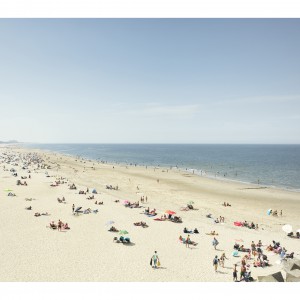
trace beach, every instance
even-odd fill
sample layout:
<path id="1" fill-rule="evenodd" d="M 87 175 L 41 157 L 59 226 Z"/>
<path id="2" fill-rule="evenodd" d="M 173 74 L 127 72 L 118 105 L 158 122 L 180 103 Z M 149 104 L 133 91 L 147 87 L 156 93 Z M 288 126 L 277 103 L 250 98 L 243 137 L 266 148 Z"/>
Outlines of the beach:
<path id="1" fill-rule="evenodd" d="M 295 252 L 295 257 L 300 259 L 300 239 L 291 238 L 281 229 L 283 225 L 290 224 L 296 232 L 300 227 L 300 194 L 296 192 L 251 184 L 217 180 L 200 176 L 174 168 L 126 165 L 122 164 L 107 164 L 91 160 L 45 151 L 3 146 L 0 150 L 0 173 L 1 181 L 0 214 L 1 230 L 0 281 L 43 281 L 50 282 L 103 281 L 120 282 L 124 281 L 145 282 L 233 282 L 232 275 L 234 263 L 240 271 L 240 262 L 245 253 L 240 252 L 238 257 L 232 256 L 234 242 L 249 248 L 252 242 L 262 241 L 264 254 L 268 256 L 270 266 L 262 268 L 253 266 L 253 258 L 247 261 L 252 278 L 280 271 L 279 255 L 264 249 L 274 240 L 284 246 L 288 253 Z M 114 237 L 120 237 L 119 232 L 108 232 L 110 220 L 117 229 L 128 231 L 131 243 L 126 244 L 113 242 Z M 192 240 L 198 244 L 188 246 L 179 241 L 179 236 L 186 238 L 187 234 L 183 233 L 184 227 L 190 229 L 198 228 L 199 234 L 190 234 Z M 183 222 L 157 221 L 168 210 L 176 212 L 175 216 L 180 216 Z M 49 224 L 59 220 L 69 223 L 70 229 L 61 231 L 50 229 Z M 222 253 L 226 253 L 225 267 L 218 266 L 218 273 L 214 270 L 213 259 L 217 254 L 219 258 Z M 150 260 L 155 250 L 162 265 L 156 270 L 150 266 Z M 234 222 L 251 222 L 258 225 L 258 229 L 236 226 Z M 216 230 L 219 243 L 216 249 L 212 246 L 213 236 L 205 234 Z M 74 214 L 71 208 L 73 204 L 83 210 L 90 208 L 92 212 Z M 154 218 L 143 214 L 148 207 L 156 210 L 157 214 Z M 140 208 L 124 207 L 125 199 L 131 203 L 139 201 Z M 39 163 L 31 163 L 23 169 L 24 161 L 29 161 L 30 157 L 39 158 Z M 181 211 L 191 200 L 195 209 L 186 211 Z M 278 210 L 278 216 L 267 215 L 269 209 Z M 145 222 L 149 227 L 134 226 L 133 222 Z M 220 223 L 213 222 L 222 215 L 226 222 Z M 16 185 L 17 180 L 26 181 L 27 185 Z M 147 202 L 141 204 L 141 197 L 147 197 Z M 36 212 L 50 214 L 35 217 Z M 88 194 L 78 194 L 79 190 L 85 191 L 89 190 Z M 63 197 L 66 203 L 60 203 L 56 200 Z M 107 185 L 119 188 L 115 190 L 106 188 Z M 78 189 L 73 190 L 69 188 L 74 183 Z M 17 176 L 12 175 L 11 168 L 15 169 Z M 103 205 L 95 204 L 95 201 L 103 201 Z M 61 182 L 56 186 L 50 186 L 56 181 Z M 7 156 L 14 158 L 8 163 Z M 8 196 L 9 191 L 17 196 Z M 232 206 L 223 206 L 224 201 Z M 95 199 L 87 200 L 92 194 Z M 92 193 L 93 188 L 97 190 L 97 194 Z M 32 210 L 24 209 L 32 205 Z M 209 213 L 213 218 L 206 218 Z"/>

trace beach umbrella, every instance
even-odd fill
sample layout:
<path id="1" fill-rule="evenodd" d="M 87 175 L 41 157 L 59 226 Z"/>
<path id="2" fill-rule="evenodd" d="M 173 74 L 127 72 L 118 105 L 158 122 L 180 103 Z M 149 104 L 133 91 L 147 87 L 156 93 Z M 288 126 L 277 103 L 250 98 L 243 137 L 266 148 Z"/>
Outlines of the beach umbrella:
<path id="1" fill-rule="evenodd" d="M 170 215 L 176 214 L 176 212 L 170 210 L 168 210 L 166 211 L 164 212 Z"/>
<path id="2" fill-rule="evenodd" d="M 115 223 L 115 222 L 111 220 L 107 222 L 106 222 L 105 226 L 106 224 L 106 226 L 111 225 Z"/>
<path id="3" fill-rule="evenodd" d="M 124 230 L 120 230 L 119 233 L 121 235 L 125 235 L 129 233 L 128 231 Z"/>
<path id="4" fill-rule="evenodd" d="M 291 225 L 287 224 L 283 226 L 282 229 L 284 232 L 288 233 L 293 232 L 293 229 Z"/>

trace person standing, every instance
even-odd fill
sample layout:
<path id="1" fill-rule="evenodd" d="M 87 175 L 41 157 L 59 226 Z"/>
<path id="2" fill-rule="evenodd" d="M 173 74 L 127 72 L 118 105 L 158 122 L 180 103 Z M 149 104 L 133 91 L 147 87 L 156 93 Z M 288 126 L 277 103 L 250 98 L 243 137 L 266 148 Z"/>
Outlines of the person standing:
<path id="1" fill-rule="evenodd" d="M 237 281 L 237 271 L 238 273 L 237 269 L 237 265 L 235 263 L 233 273 L 233 281 Z"/>
<path id="2" fill-rule="evenodd" d="M 159 260 L 159 258 L 157 254 L 157 251 L 155 251 L 153 256 L 152 257 L 152 266 L 153 268 L 157 268 Z"/>
<path id="3" fill-rule="evenodd" d="M 75 205 L 73 203 L 72 207 L 72 211 L 74 214 L 75 209 Z"/>
<path id="4" fill-rule="evenodd" d="M 186 247 L 190 248 L 189 247 L 190 243 L 191 239 L 190 241 L 190 235 L 188 235 L 186 239 Z"/>
<path id="5" fill-rule="evenodd" d="M 217 254 L 213 260 L 213 267 L 214 265 L 215 272 L 217 272 L 218 264 L 218 260 L 219 262 Z"/>

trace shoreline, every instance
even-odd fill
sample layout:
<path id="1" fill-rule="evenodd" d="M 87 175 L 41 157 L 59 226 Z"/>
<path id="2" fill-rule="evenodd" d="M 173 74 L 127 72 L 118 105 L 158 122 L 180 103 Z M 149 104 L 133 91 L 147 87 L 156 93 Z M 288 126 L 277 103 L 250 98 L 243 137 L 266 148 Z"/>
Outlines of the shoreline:
<path id="1" fill-rule="evenodd" d="M 78 155 L 66 153 L 62 153 L 58 151 L 49 150 L 36 148 L 28 148 L 23 146 L 19 149 L 25 149 L 35 151 L 47 152 L 72 158 L 78 158 L 103 164 L 110 166 L 116 165 L 126 167 L 137 167 L 142 169 L 146 167 L 151 168 L 161 169 L 176 170 L 189 173 L 196 176 L 218 181 L 223 182 L 235 183 L 243 185 L 249 185 L 255 189 L 265 189 L 265 188 L 274 190 L 291 192 L 300 194 L 300 188 L 292 188 L 281 186 L 276 186 L 265 184 L 258 184 L 253 182 L 249 182 L 240 180 L 236 180 L 232 178 L 226 177 L 217 176 L 209 175 L 202 175 L 197 172 L 193 173 L 192 174 L 192 170 L 200 170 L 196 169 L 190 169 L 182 167 L 175 167 L 167 165 L 143 165 L 131 163 L 106 161 L 104 164 L 100 160 Z"/>

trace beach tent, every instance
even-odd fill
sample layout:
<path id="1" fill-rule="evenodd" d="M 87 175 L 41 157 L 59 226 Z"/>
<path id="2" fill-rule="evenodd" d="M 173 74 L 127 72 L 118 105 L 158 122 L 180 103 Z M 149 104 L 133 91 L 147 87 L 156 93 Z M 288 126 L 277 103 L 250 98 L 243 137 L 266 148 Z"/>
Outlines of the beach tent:
<path id="1" fill-rule="evenodd" d="M 290 273 L 287 273 L 286 276 L 286 282 L 300 282 L 300 277 L 295 276 Z"/>
<path id="2" fill-rule="evenodd" d="M 284 232 L 289 233 L 293 232 L 293 229 L 291 225 L 287 224 L 283 226 L 282 229 Z"/>
<path id="3" fill-rule="evenodd" d="M 299 271 L 300 273 L 300 260 L 298 259 L 291 259 L 283 261 L 283 267 L 284 271 L 288 272 L 293 271 Z"/>
<path id="4" fill-rule="evenodd" d="M 277 272 L 266 276 L 258 276 L 258 281 L 261 282 L 284 282 L 284 280 L 283 276 L 281 272 Z"/>
<path id="5" fill-rule="evenodd" d="M 95 188 L 92 190 L 93 195 L 94 194 L 97 194 L 97 192 Z"/>

